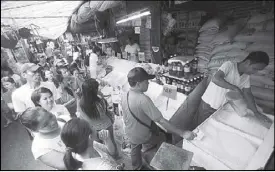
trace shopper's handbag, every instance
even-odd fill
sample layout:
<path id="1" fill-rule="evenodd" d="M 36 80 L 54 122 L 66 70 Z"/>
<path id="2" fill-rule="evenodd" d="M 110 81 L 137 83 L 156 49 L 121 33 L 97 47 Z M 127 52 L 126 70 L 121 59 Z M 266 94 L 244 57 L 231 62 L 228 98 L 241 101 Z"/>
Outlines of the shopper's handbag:
<path id="1" fill-rule="evenodd" d="M 151 124 L 150 126 L 141 121 L 139 118 L 137 118 L 131 110 L 129 106 L 129 100 L 128 102 L 129 93 L 128 91 L 127 96 L 127 102 L 128 108 L 132 116 L 141 124 L 149 129 L 150 129 L 150 130 L 153 134 L 158 136 L 161 130 L 160 129 L 153 120 L 152 122 L 151 120 Z"/>

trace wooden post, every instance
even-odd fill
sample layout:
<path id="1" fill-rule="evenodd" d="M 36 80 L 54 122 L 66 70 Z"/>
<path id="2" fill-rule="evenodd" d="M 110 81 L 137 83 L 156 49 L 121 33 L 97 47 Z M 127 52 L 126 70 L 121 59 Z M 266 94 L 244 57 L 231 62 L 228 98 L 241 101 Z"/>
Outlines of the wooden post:
<path id="1" fill-rule="evenodd" d="M 162 58 L 161 51 L 162 53 L 161 46 L 161 18 L 160 1 L 152 1 L 152 4 L 150 9 L 151 15 L 151 27 L 152 25 L 151 32 L 151 46 L 152 58 L 152 62 L 157 64 L 161 64 Z M 157 52 L 153 52 L 152 47 L 152 46 L 159 47 L 159 51 Z"/>

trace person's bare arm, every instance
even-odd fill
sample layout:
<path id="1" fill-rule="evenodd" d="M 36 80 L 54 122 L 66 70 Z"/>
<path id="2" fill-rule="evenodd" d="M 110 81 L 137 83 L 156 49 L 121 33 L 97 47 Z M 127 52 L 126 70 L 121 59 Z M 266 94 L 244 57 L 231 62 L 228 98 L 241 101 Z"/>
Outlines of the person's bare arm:
<path id="1" fill-rule="evenodd" d="M 243 89 L 244 95 L 244 97 L 246 101 L 248 108 L 254 112 L 254 114 L 255 114 L 259 113 L 257 109 L 256 104 L 254 98 L 253 94 L 252 96 L 251 88 L 245 88 Z"/>
<path id="2" fill-rule="evenodd" d="M 53 168 L 60 170 L 67 170 L 64 163 L 63 159 L 64 157 L 64 153 L 58 152 L 53 150 L 53 151 L 50 152 L 44 155 L 43 155 L 40 157 L 38 159 L 45 164 Z"/>
<path id="3" fill-rule="evenodd" d="M 196 136 L 196 134 L 190 131 L 184 131 L 180 129 L 179 129 L 171 124 L 169 121 L 162 117 L 163 118 L 159 118 L 161 119 L 157 121 L 153 121 L 159 123 L 161 125 L 166 129 L 168 130 L 168 132 L 175 134 L 185 139 L 190 140 L 194 139 Z"/>
<path id="4" fill-rule="evenodd" d="M 213 78 L 212 77 L 212 82 L 219 86 L 223 88 L 232 90 L 237 91 L 241 94 L 242 94 L 242 91 L 236 86 L 232 84 L 231 84 L 224 79 L 225 77 L 225 75 L 223 71 L 219 70 L 215 73 L 215 74 Z"/>
<path id="5" fill-rule="evenodd" d="M 244 91 L 244 97 L 246 101 L 248 108 L 253 111 L 254 114 L 257 118 L 266 122 L 272 122 L 271 120 L 264 115 L 259 112 L 256 106 L 256 105 L 253 94 L 252 95 L 251 88 L 245 88 L 243 89 Z"/>

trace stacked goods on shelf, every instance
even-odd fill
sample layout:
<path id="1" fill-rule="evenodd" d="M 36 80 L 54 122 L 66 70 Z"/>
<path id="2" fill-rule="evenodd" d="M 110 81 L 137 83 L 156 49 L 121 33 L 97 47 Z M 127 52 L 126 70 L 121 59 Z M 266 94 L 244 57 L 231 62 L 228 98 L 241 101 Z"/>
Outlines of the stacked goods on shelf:
<path id="1" fill-rule="evenodd" d="M 178 12 L 174 12 L 175 17 L 177 20 L 177 22 L 175 26 L 175 32 L 177 36 L 177 40 L 176 51 L 177 54 L 182 55 L 193 56 L 195 51 L 195 47 L 197 42 L 198 34 L 198 29 L 200 26 L 201 19 L 204 14 L 205 16 L 205 11 L 194 11 L 188 12 L 184 11 L 180 11 Z"/>
<path id="2" fill-rule="evenodd" d="M 199 58 L 199 62 L 198 67 L 199 71 L 204 72 L 206 71 L 206 64 L 210 61 L 210 57 L 213 47 L 209 44 L 213 39 L 219 31 L 219 30 L 225 22 L 226 21 L 226 17 L 222 16 L 223 17 L 216 17 L 209 20 L 203 24 L 199 31 L 200 32 L 198 40 L 198 44 L 195 49 L 196 49 L 195 56 Z"/>

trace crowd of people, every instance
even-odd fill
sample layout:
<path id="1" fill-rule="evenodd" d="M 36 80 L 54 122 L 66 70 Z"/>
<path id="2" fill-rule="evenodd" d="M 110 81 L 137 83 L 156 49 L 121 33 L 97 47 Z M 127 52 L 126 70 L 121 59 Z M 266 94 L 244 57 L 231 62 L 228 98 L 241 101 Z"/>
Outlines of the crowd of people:
<path id="1" fill-rule="evenodd" d="M 87 77 L 82 75 L 80 61 L 86 59 L 81 56 L 81 51 L 76 46 L 72 57 L 66 58 L 59 54 L 53 54 L 53 44 L 48 44 L 45 52 L 37 55 L 38 63 L 26 63 L 21 66 L 21 76 L 14 74 L 9 67 L 1 68 L 1 113 L 6 120 L 5 128 L 14 121 L 18 121 L 24 126 L 32 141 L 31 151 L 34 157 L 49 166 L 59 170 L 122 170 L 125 166 L 117 162 L 120 152 L 114 136 L 114 113 L 110 111 L 108 103 L 99 90 L 100 83 L 94 78 Z M 165 119 L 161 113 L 148 96 L 144 94 L 148 89 L 149 81 L 155 77 L 148 74 L 142 67 L 134 67 L 127 75 L 130 90 L 122 95 L 121 104 L 126 134 L 130 141 L 132 166 L 133 170 L 148 170 L 148 166 L 143 165 L 142 152 L 156 147 L 167 140 L 165 133 L 156 123 L 160 124 L 168 132 L 188 140 L 194 139 L 197 135 L 191 131 L 179 129 Z M 260 118 L 267 121 L 265 117 L 257 111 L 251 94 L 248 76 L 266 67 L 269 62 L 268 56 L 262 52 L 256 52 L 250 54 L 245 60 L 239 63 L 226 62 L 215 75 L 203 96 L 198 115 L 194 117 L 197 121 L 197 126 L 223 104 L 225 98 L 224 94 L 228 89 L 237 91 L 245 96 L 249 103 L 249 107 Z M 94 48 L 94 53 L 99 52 L 98 48 Z"/>

